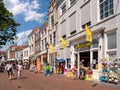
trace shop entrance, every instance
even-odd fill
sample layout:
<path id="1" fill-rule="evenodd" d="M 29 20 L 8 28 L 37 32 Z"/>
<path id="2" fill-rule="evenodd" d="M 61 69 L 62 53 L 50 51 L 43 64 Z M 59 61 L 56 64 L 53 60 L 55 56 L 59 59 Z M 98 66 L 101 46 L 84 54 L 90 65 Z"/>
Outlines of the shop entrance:
<path id="1" fill-rule="evenodd" d="M 90 51 L 85 51 L 87 52 L 82 52 L 78 53 L 80 54 L 80 62 L 83 58 L 84 60 L 84 66 L 86 67 L 90 67 Z"/>

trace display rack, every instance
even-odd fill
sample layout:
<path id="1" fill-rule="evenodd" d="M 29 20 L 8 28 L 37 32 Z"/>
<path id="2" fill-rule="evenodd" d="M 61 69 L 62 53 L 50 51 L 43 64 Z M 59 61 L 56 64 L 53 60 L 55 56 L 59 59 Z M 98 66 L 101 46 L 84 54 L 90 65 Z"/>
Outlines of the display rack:
<path id="1" fill-rule="evenodd" d="M 102 64 L 102 72 L 100 78 L 101 81 L 104 82 L 112 83 L 116 84 L 120 84 L 120 60 L 118 59 L 114 59 L 116 60 L 108 60 L 104 61 L 103 59 Z"/>

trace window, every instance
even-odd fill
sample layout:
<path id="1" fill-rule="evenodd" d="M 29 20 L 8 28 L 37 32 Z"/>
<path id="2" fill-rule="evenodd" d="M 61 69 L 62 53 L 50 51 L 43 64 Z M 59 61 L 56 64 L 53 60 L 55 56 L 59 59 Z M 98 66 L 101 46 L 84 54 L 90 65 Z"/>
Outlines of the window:
<path id="1" fill-rule="evenodd" d="M 70 0 L 70 6 L 74 5 L 76 2 L 76 0 Z"/>
<path id="2" fill-rule="evenodd" d="M 91 22 L 91 12 L 90 5 L 90 0 L 89 1 L 89 2 L 86 3 L 86 4 L 79 8 L 81 8 L 81 25 L 83 25 L 89 22 L 90 20 Z M 87 11 L 87 12 L 86 13 L 86 11 Z"/>
<path id="3" fill-rule="evenodd" d="M 98 45 L 99 43 L 97 39 L 94 39 L 92 42 L 92 48 L 98 48 Z"/>
<path id="4" fill-rule="evenodd" d="M 63 35 L 62 38 L 66 38 L 66 35 Z"/>
<path id="5" fill-rule="evenodd" d="M 48 43 L 47 42 L 47 38 L 45 38 L 45 43 L 44 44 Z"/>
<path id="6" fill-rule="evenodd" d="M 91 21 L 89 21 L 89 22 L 83 25 L 82 24 L 82 29 L 85 29 L 85 25 L 91 26 Z"/>
<path id="7" fill-rule="evenodd" d="M 99 0 L 100 6 L 100 19 L 103 19 L 109 16 L 114 14 L 114 5 L 113 4 L 114 0 Z"/>
<path id="8" fill-rule="evenodd" d="M 117 47 L 116 36 L 116 32 L 114 32 L 112 33 L 108 35 L 107 34 L 107 39 L 108 43 L 107 41 L 108 45 L 107 43 L 108 49 L 115 49 Z"/>
<path id="9" fill-rule="evenodd" d="M 51 16 L 51 26 L 53 29 L 54 25 L 54 16 L 55 15 Z"/>
<path id="10" fill-rule="evenodd" d="M 61 29 L 60 27 L 61 37 L 65 35 L 66 35 L 66 20 L 64 20 L 60 23 Z"/>
<path id="11" fill-rule="evenodd" d="M 65 4 L 61 7 L 62 13 L 63 15 L 66 11 L 66 4 Z"/>
<path id="12" fill-rule="evenodd" d="M 52 35 L 50 35 L 50 44 L 52 44 Z"/>
<path id="13" fill-rule="evenodd" d="M 42 40 L 42 50 L 44 50 L 44 40 Z"/>
<path id="14" fill-rule="evenodd" d="M 69 21 L 70 19 L 69 23 L 70 21 L 70 33 L 71 35 L 75 33 L 76 33 L 76 11 L 74 12 L 69 16 Z M 73 23 L 74 23 L 74 24 L 73 25 Z"/>
<path id="15" fill-rule="evenodd" d="M 56 32 L 53 32 L 53 41 L 54 39 L 53 43 L 55 46 L 56 42 Z"/>

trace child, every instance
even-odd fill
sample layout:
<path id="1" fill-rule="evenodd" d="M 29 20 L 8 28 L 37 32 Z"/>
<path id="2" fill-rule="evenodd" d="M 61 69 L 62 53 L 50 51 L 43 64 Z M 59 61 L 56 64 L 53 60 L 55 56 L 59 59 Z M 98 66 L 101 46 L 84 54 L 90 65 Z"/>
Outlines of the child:
<path id="1" fill-rule="evenodd" d="M 46 76 L 49 76 L 50 74 L 50 67 L 48 63 L 45 68 L 46 72 Z"/>

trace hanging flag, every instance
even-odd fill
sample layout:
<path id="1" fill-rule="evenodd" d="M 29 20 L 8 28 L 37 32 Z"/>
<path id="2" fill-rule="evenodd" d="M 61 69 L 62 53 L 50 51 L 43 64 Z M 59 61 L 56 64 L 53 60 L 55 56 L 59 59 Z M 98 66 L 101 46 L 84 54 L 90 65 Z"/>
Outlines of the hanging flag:
<path id="1" fill-rule="evenodd" d="M 50 52 L 54 52 L 54 47 L 51 43 L 49 47 L 50 48 Z"/>
<path id="2" fill-rule="evenodd" d="M 85 25 L 86 33 L 86 41 L 92 42 L 92 32 L 88 26 L 89 25 Z"/>
<path id="3" fill-rule="evenodd" d="M 62 48 L 67 48 L 67 42 L 63 37 L 62 40 Z"/>

